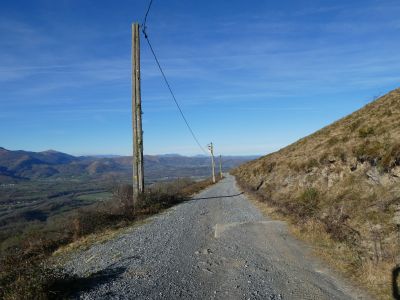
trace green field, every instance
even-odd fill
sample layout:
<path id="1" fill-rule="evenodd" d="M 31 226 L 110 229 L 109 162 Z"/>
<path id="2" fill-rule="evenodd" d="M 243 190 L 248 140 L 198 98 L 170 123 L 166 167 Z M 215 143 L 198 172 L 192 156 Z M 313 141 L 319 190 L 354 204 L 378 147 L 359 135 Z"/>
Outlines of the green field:
<path id="1" fill-rule="evenodd" d="M 79 195 L 75 198 L 82 201 L 102 201 L 110 199 L 112 197 L 112 193 L 110 192 L 100 192 L 98 193 L 91 193 Z"/>

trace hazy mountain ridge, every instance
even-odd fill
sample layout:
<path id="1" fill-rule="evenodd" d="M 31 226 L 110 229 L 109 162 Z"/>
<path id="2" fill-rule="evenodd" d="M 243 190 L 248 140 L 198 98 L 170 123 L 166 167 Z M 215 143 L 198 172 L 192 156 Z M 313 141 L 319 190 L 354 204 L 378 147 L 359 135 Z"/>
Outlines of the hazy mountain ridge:
<path id="1" fill-rule="evenodd" d="M 128 176 L 132 171 L 132 157 L 128 156 L 81 156 L 77 157 L 64 153 L 52 150 L 40 152 L 35 152 L 19 150 L 14 151 L 5 149 L 0 147 L 0 183 L 4 183 L 17 182 L 21 180 L 39 179 L 57 177 L 72 177 L 81 176 L 98 177 L 114 175 L 119 176 Z M 146 173 L 149 177 L 188 176 L 203 176 L 210 173 L 210 158 L 205 156 L 188 157 L 174 154 L 165 155 L 145 155 L 144 158 Z M 255 157 L 223 157 L 223 169 L 227 170 Z"/>

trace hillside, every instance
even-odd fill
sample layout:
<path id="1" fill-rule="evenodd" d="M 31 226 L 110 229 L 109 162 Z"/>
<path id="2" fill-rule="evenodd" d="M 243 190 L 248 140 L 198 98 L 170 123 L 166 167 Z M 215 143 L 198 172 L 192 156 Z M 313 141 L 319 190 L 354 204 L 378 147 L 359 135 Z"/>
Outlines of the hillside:
<path id="1" fill-rule="evenodd" d="M 132 158 L 128 156 L 102 157 L 91 156 L 83 157 L 77 157 L 63 153 L 51 150 L 42 152 L 19 151 L 12 151 L 0 147 L 0 183 L 14 183 L 26 180 L 39 179 L 49 179 L 79 177 L 99 178 L 111 177 L 130 178 L 132 171 Z M 200 176 L 208 176 L 210 173 L 210 158 L 205 156 L 193 157 L 188 157 L 177 155 L 145 155 L 144 160 L 146 179 L 150 181 L 162 178 Z M 224 171 L 225 171 L 255 157 L 223 157 L 223 163 Z"/>
<path id="2" fill-rule="evenodd" d="M 77 157 L 52 150 L 43 152 L 15 151 L 0 148 L 0 240 L 11 232 L 24 229 L 26 222 L 44 222 L 48 219 L 68 211 L 73 211 L 80 207 L 91 205 L 95 202 L 108 199 L 115 188 L 118 184 L 132 182 L 132 158 L 128 156 L 84 157 Z M 210 158 L 205 156 L 193 157 L 188 157 L 177 155 L 146 155 L 144 159 L 146 186 L 161 181 L 169 181 L 179 178 L 190 177 L 195 180 L 210 176 Z M 227 171 L 233 167 L 253 158 L 249 157 L 223 157 L 223 170 Z"/>
<path id="3" fill-rule="evenodd" d="M 399 246 L 396 236 L 396 216 L 400 211 L 400 89 L 397 89 L 376 100 L 350 115 L 278 151 L 242 165 L 232 172 L 243 187 L 256 194 L 259 199 L 266 202 L 280 213 L 289 217 L 304 232 L 308 232 L 322 239 L 323 234 L 327 234 L 333 243 L 332 256 L 340 257 L 342 269 L 360 280 L 377 292 L 389 288 L 390 275 L 399 251 Z"/>

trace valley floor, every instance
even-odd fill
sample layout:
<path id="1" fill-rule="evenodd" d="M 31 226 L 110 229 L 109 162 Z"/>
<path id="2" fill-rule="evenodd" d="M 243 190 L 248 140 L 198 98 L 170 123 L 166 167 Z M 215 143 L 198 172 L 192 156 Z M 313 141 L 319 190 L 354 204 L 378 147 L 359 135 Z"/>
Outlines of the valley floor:
<path id="1" fill-rule="evenodd" d="M 102 299 L 107 298 L 130 299 L 267 299 L 366 299 L 358 290 L 350 286 L 312 256 L 309 248 L 289 235 L 284 222 L 274 221 L 263 216 L 259 210 L 250 203 L 237 187 L 233 177 L 228 174 L 225 179 L 195 196 L 193 200 L 178 205 L 161 214 L 154 217 L 141 226 L 129 229 L 117 237 L 102 244 L 96 244 L 87 250 L 72 254 L 66 265 L 67 270 L 81 277 L 81 284 L 75 296 L 85 299 Z"/>

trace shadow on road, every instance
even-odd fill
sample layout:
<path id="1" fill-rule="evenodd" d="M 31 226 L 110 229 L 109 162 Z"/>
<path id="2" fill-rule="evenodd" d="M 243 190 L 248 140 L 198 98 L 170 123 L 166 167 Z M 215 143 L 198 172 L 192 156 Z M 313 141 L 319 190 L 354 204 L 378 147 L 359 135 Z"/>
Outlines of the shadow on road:
<path id="1" fill-rule="evenodd" d="M 243 192 L 233 195 L 227 195 L 217 196 L 207 197 L 197 198 L 193 198 L 190 200 L 195 200 L 210 199 L 225 198 L 227 198 L 239 196 L 243 194 Z"/>
<path id="2" fill-rule="evenodd" d="M 399 283 L 400 277 L 399 279 L 400 273 L 400 265 L 397 265 L 392 271 L 392 294 L 395 300 L 400 300 L 400 294 Z"/>
<path id="3" fill-rule="evenodd" d="M 115 269 L 110 268 L 103 270 L 101 270 L 86 277 L 79 277 L 75 275 L 70 275 L 66 274 L 64 277 L 59 279 L 54 282 L 50 288 L 50 294 L 55 297 L 49 297 L 55 299 L 63 299 L 72 296 L 78 296 L 79 293 L 90 290 L 98 286 L 114 280 L 118 277 L 125 272 L 126 268 L 122 267 L 114 268 Z"/>

